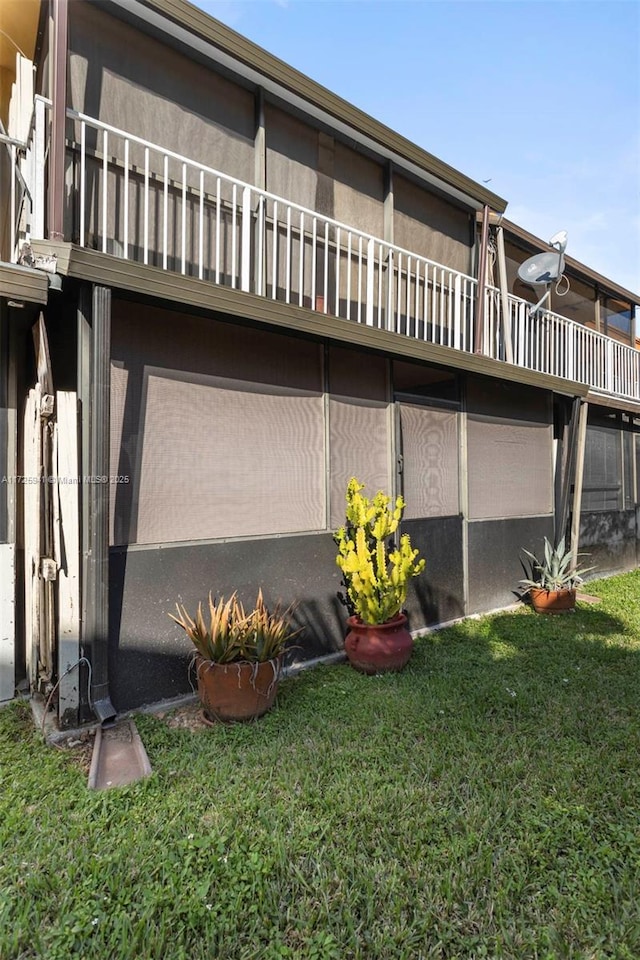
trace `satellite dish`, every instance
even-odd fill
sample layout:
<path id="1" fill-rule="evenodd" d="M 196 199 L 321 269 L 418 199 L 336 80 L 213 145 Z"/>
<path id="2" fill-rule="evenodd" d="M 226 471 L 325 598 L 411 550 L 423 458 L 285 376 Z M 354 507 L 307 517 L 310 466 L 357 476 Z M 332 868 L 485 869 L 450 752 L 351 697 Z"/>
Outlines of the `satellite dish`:
<path id="1" fill-rule="evenodd" d="M 526 284 L 536 287 L 543 287 L 547 289 L 536 305 L 530 307 L 530 315 L 535 315 L 544 302 L 550 298 L 551 284 L 562 276 L 564 269 L 564 252 L 567 245 L 567 231 L 562 230 L 554 234 L 548 243 L 557 249 L 552 252 L 542 252 L 527 259 L 518 269 L 517 274 L 519 279 Z"/>
<path id="2" fill-rule="evenodd" d="M 525 261 L 518 269 L 518 276 L 521 281 L 530 285 L 547 285 L 560 277 L 564 269 L 564 257 L 554 252 L 546 252 L 534 255 Z"/>

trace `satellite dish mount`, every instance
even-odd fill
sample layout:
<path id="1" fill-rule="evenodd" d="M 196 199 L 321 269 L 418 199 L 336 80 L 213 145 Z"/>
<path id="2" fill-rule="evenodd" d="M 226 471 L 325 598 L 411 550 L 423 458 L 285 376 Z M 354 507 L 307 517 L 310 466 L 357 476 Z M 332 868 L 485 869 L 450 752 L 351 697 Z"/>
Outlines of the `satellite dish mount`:
<path id="1" fill-rule="evenodd" d="M 544 287 L 544 292 L 536 304 L 530 307 L 530 315 L 534 316 L 550 296 L 552 283 L 560 279 L 564 270 L 564 254 L 567 244 L 567 232 L 563 230 L 553 235 L 549 242 L 550 246 L 555 247 L 554 251 L 542 252 L 531 257 L 522 264 L 517 271 L 519 279 L 524 283 L 530 285 L 539 292 Z"/>

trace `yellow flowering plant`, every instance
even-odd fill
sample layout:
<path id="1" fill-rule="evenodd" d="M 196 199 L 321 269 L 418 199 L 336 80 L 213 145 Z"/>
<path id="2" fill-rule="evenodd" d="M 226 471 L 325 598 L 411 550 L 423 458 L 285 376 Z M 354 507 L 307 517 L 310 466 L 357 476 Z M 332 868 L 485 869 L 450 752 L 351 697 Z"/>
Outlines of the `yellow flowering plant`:
<path id="1" fill-rule="evenodd" d="M 406 600 L 409 580 L 421 573 L 425 567 L 425 559 L 418 559 L 419 550 L 412 548 L 408 534 L 401 535 L 397 543 L 394 537 L 398 530 L 405 504 L 399 495 L 391 508 L 391 498 L 379 490 L 371 501 L 362 493 L 364 486 L 354 477 L 349 482 L 346 495 L 346 524 L 333 534 L 338 550 L 336 561 L 343 574 L 343 584 L 347 593 L 342 598 L 350 613 L 366 624 L 382 624 L 394 618 L 401 610 Z"/>

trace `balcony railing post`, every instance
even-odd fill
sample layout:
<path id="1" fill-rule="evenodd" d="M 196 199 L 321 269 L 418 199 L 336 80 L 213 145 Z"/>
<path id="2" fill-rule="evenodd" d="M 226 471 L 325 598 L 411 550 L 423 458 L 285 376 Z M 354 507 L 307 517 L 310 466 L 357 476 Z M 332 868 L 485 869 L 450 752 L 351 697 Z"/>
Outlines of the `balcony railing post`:
<path id="1" fill-rule="evenodd" d="M 461 276 L 457 274 L 454 280 L 454 301 L 453 324 L 453 347 L 460 350 L 461 326 Z"/>
<path id="2" fill-rule="evenodd" d="M 242 201 L 241 253 L 241 291 L 250 292 L 251 288 L 251 233 L 252 223 L 251 200 L 251 187 L 245 186 L 243 190 Z"/>
<path id="3" fill-rule="evenodd" d="M 367 246 L 367 262 L 365 319 L 366 325 L 373 326 L 374 318 L 374 292 L 375 270 L 375 243 L 372 237 L 368 239 Z"/>
<path id="4" fill-rule="evenodd" d="M 612 340 L 610 338 L 606 344 L 606 370 L 605 389 L 609 392 L 613 392 L 614 380 L 614 353 L 613 349 L 614 345 Z"/>

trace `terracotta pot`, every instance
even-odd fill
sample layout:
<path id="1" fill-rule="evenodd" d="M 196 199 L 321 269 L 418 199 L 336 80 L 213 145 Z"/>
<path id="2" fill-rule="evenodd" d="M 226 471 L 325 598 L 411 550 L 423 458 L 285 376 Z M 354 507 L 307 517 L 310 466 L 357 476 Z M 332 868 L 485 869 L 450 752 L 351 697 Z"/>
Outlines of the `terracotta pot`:
<path id="1" fill-rule="evenodd" d="M 352 666 L 361 672 L 369 674 L 401 670 L 410 658 L 413 648 L 413 640 L 407 628 L 407 617 L 403 614 L 398 614 L 395 618 L 383 624 L 371 625 L 363 623 L 359 618 L 352 616 L 348 618 L 347 623 L 350 629 L 345 640 L 345 650 Z"/>
<path id="2" fill-rule="evenodd" d="M 281 672 L 282 657 L 261 663 L 254 663 L 245 661 L 226 664 L 217 663 L 198 656 L 195 660 L 198 684 L 198 692 L 206 717 L 212 720 L 235 721 L 249 720 L 261 716 L 269 710 L 274 703 Z"/>
<path id="3" fill-rule="evenodd" d="M 575 609 L 576 597 L 576 589 L 563 589 L 556 591 L 550 591 L 540 588 L 530 588 L 529 593 L 532 606 L 536 612 L 554 614 L 570 612 Z"/>

